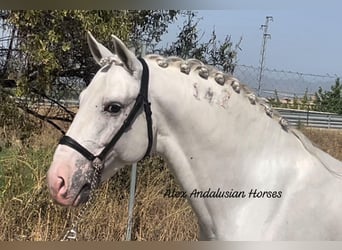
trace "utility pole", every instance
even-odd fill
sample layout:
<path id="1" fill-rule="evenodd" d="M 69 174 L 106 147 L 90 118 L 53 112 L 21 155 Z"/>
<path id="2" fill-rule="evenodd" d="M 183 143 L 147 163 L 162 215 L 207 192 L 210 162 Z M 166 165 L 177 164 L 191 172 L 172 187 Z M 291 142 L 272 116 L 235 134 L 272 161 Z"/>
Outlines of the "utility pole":
<path id="1" fill-rule="evenodd" d="M 260 70 L 258 80 L 258 86 L 257 93 L 259 97 L 261 93 L 261 82 L 264 68 L 265 64 L 266 45 L 268 39 L 271 39 L 271 35 L 268 32 L 269 22 L 274 20 L 272 16 L 266 16 L 266 19 L 265 24 L 261 25 L 260 29 L 264 30 L 263 31 L 263 34 L 261 50 L 260 66 Z"/>
<path id="2" fill-rule="evenodd" d="M 137 167 L 137 163 L 133 163 L 132 166 L 131 170 L 130 183 L 130 195 L 129 199 L 128 216 L 128 223 L 126 234 L 126 239 L 127 241 L 131 241 L 132 231 L 134 224 L 133 215 L 135 196 L 136 185 Z M 146 55 L 146 44 L 141 44 L 141 52 L 140 56 L 143 57 Z"/>

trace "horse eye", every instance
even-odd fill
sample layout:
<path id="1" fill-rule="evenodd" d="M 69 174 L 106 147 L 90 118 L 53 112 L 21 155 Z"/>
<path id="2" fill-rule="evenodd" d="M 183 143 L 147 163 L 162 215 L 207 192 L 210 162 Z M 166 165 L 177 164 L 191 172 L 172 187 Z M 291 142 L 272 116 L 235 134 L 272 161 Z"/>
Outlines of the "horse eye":
<path id="1" fill-rule="evenodd" d="M 119 103 L 111 103 L 109 104 L 104 107 L 104 111 L 114 114 L 118 114 L 121 110 L 122 107 L 121 106 Z"/>

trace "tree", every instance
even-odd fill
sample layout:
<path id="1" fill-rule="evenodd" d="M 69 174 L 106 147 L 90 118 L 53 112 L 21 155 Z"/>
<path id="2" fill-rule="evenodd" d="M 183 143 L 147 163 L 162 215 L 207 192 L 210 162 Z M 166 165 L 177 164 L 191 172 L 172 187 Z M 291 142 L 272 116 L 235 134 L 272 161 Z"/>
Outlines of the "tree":
<path id="1" fill-rule="evenodd" d="M 303 96 L 302 100 L 302 104 L 305 105 L 307 105 L 308 104 L 310 100 L 309 101 L 308 88 L 306 88 L 306 89 Z"/>
<path id="2" fill-rule="evenodd" d="M 59 100 L 66 99 L 76 99 L 81 91 L 91 80 L 98 69 L 89 51 L 85 36 L 87 30 L 91 31 L 98 40 L 111 49 L 113 45 L 109 34 L 114 34 L 118 36 L 128 45 L 134 48 L 139 55 L 142 43 L 147 44 L 147 50 L 153 52 L 169 25 L 177 19 L 180 14 L 185 15 L 187 19 L 175 42 L 168 48 L 160 50 L 164 55 L 177 55 L 185 58 L 194 57 L 208 64 L 216 66 L 227 72 L 233 73 L 235 67 L 237 52 L 240 42 L 234 47 L 228 35 L 222 43 L 217 40 L 215 31 L 212 32 L 210 40 L 204 43 L 200 42 L 201 36 L 197 27 L 199 20 L 195 21 L 196 13 L 189 11 L 184 12 L 168 10 L 136 10 L 132 11 L 120 10 L 94 10 L 90 11 L 78 10 L 53 10 L 49 11 L 27 10 L 23 11 L 2 11 L 0 17 L 6 22 L 6 29 L 12 32 L 12 46 L 9 50 L 11 56 L 4 60 L 7 66 L 0 69 L 7 78 L 15 80 L 17 86 L 16 91 L 16 96 L 20 96 L 22 101 L 17 105 L 20 109 L 41 119 L 63 132 L 58 121 L 71 122 L 75 114 L 73 109 L 66 106 Z M 29 105 L 44 102 L 44 110 L 38 105 Z M 8 91 L 9 96 L 14 94 Z"/>
<path id="3" fill-rule="evenodd" d="M 199 60 L 204 60 L 203 54 L 206 52 L 206 44 L 200 44 L 200 39 L 197 27 L 200 20 L 195 20 L 196 14 L 193 12 L 189 11 L 183 15 L 185 15 L 186 19 L 183 24 L 182 28 L 177 36 L 177 40 L 171 43 L 171 45 L 166 48 L 159 49 L 159 54 L 163 54 L 166 56 L 178 56 L 185 59 L 190 58 L 196 58 Z"/>
<path id="4" fill-rule="evenodd" d="M 197 18 L 196 13 L 189 11 L 185 13 L 186 19 L 177 37 L 177 40 L 171 44 L 168 48 L 161 49 L 158 51 L 166 56 L 178 56 L 185 59 L 190 58 L 195 58 L 205 63 L 216 67 L 228 73 L 233 73 L 236 65 L 237 57 L 237 52 L 240 48 L 239 46 L 242 40 L 242 38 L 234 47 L 230 36 L 226 36 L 223 42 L 218 41 L 215 30 L 212 31 L 209 41 L 205 42 L 201 42 L 204 34 L 200 34 L 199 32 L 198 26 L 200 19 Z"/>
<path id="5" fill-rule="evenodd" d="M 310 105 L 310 101 L 311 101 L 308 93 L 308 89 L 307 87 L 302 98 L 301 99 L 301 105 L 300 103 L 301 109 L 305 109 L 310 110 L 311 106 Z"/>
<path id="6" fill-rule="evenodd" d="M 274 97 L 270 98 L 268 98 L 268 99 L 270 103 L 273 107 L 279 107 L 281 106 L 281 102 L 279 97 L 277 89 L 275 89 L 274 92 Z"/>
<path id="7" fill-rule="evenodd" d="M 293 101 L 293 105 L 292 103 L 291 108 L 295 109 L 299 109 L 299 100 L 296 94 L 294 94 Z"/>
<path id="8" fill-rule="evenodd" d="M 88 48 L 85 36 L 87 30 L 91 31 L 97 38 L 110 48 L 112 47 L 111 34 L 117 35 L 125 42 L 134 46 L 142 41 L 151 45 L 160 41 L 160 37 L 167 29 L 168 25 L 176 19 L 180 11 L 155 10 L 135 11 L 117 10 L 94 10 L 90 11 L 80 10 L 54 10 L 48 11 L 26 10 L 24 11 L 11 11 L 3 12 L 2 18 L 6 21 L 7 28 L 14 30 L 15 46 L 11 51 L 13 55 L 10 65 L 4 70 L 6 76 L 16 80 L 17 86 L 17 95 L 27 98 L 34 103 L 48 100 L 51 108 L 45 108 L 43 114 L 41 109 L 34 109 L 26 102 L 21 102 L 19 107 L 24 110 L 48 122 L 58 128 L 56 121 L 60 120 L 70 122 L 74 115 L 73 111 L 60 102 L 61 99 L 76 98 L 81 90 L 90 82 L 98 67 L 94 62 Z"/>
<path id="9" fill-rule="evenodd" d="M 135 43 L 135 41 L 140 39 L 146 42 L 159 41 L 161 35 L 165 32 L 167 25 L 174 20 L 178 12 L 174 11 L 128 11 L 122 10 L 102 11 L 60 10 L 48 11 L 41 11 L 31 10 L 29 11 L 11 11 L 9 21 L 17 29 L 17 37 L 23 56 L 21 63 L 25 63 L 22 77 L 26 77 L 23 82 L 26 83 L 30 75 L 36 74 L 35 87 L 41 90 L 45 90 L 50 88 L 52 84 L 66 77 L 77 77 L 84 81 L 85 84 L 89 82 L 97 68 L 93 61 L 87 46 L 85 38 L 85 31 L 89 30 L 100 40 L 111 49 L 112 45 L 110 35 L 114 33 L 125 42 Z M 24 87 L 21 91 L 26 91 Z"/>
<path id="10" fill-rule="evenodd" d="M 335 113 L 342 114 L 342 86 L 339 78 L 337 78 L 334 85 L 331 86 L 331 90 L 327 91 L 323 91 L 323 90 L 320 86 L 319 91 L 315 93 L 315 100 L 316 108 L 318 111 Z"/>

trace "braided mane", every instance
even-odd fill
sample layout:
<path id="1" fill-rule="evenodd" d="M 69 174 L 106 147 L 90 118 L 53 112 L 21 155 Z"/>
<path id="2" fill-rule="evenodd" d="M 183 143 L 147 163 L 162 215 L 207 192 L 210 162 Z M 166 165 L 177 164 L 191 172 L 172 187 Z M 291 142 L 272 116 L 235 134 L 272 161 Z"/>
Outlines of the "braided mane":
<path id="1" fill-rule="evenodd" d="M 277 120 L 281 126 L 285 131 L 289 130 L 288 123 L 278 112 L 274 111 L 266 98 L 258 97 L 254 94 L 252 90 L 246 85 L 240 83 L 238 79 L 231 75 L 232 74 L 225 73 L 212 66 L 204 64 L 204 63 L 197 59 L 189 59 L 185 60 L 179 57 L 173 56 L 168 57 L 164 57 L 160 55 L 155 54 L 151 54 L 146 56 L 146 58 L 155 61 L 161 68 L 174 67 L 179 68 L 180 72 L 184 74 L 190 74 L 190 72 L 197 72 L 200 77 L 207 80 L 214 80 L 218 85 L 225 86 L 230 85 L 234 91 L 238 94 L 245 96 L 252 105 L 259 105 L 263 107 L 266 114 L 270 117 Z"/>

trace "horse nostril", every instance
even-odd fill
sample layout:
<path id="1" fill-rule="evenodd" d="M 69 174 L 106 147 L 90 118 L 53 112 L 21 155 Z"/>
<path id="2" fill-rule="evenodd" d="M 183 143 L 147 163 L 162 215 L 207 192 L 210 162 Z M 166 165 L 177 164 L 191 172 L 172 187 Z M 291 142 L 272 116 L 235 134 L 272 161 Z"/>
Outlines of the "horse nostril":
<path id="1" fill-rule="evenodd" d="M 64 178 L 59 176 L 58 178 L 57 185 L 57 190 L 59 193 L 64 186 L 65 186 L 65 182 Z"/>

